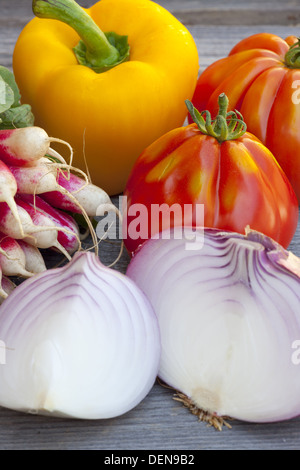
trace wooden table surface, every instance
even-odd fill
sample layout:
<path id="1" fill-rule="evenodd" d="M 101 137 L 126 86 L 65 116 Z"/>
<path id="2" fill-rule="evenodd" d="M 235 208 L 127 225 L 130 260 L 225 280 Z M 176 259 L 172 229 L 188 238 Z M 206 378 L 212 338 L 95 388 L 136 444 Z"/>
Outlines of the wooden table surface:
<path id="1" fill-rule="evenodd" d="M 210 450 L 280 449 L 291 450 L 300 449 L 300 418 L 273 424 L 252 424 L 236 421 L 232 421 L 232 429 L 224 428 L 221 433 L 199 421 L 177 402 L 173 398 L 172 391 L 155 384 L 151 392 L 140 405 L 128 413 L 116 419 L 97 421 L 54 419 L 24 414 L 0 408 L 0 450 L 56 450 L 105 450 L 109 456 L 115 450 L 131 451 L 138 450 L 185 451 Z M 225 56 L 236 42 L 248 35 L 258 32 L 272 32 L 286 38 L 290 34 L 298 35 L 300 31 L 300 0 L 263 0 L 259 1 L 231 0 L 224 1 L 218 0 L 162 0 L 157 2 L 165 7 L 181 20 L 188 28 L 194 37 L 199 51 L 200 70 L 204 70 L 208 65 L 217 59 Z M 0 0 L 0 64 L 12 69 L 12 55 L 15 43 L 22 28 L 33 16 L 31 9 L 31 0 Z M 114 259 L 119 246 L 103 242 L 101 252 L 105 260 Z M 300 225 L 289 249 L 300 257 Z M 125 253 L 115 268 L 125 272 L 129 257 Z M 81 0 L 80 4 L 85 7 L 92 5 L 95 1 Z"/>

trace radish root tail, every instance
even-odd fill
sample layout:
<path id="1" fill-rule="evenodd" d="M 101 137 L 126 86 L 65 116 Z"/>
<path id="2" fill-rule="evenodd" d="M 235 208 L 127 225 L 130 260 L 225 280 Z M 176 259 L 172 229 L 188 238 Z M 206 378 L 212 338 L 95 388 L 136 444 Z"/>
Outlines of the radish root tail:
<path id="1" fill-rule="evenodd" d="M 106 213 L 104 212 L 109 212 L 111 211 L 115 213 L 120 220 L 120 221 L 122 225 L 122 215 L 119 209 L 112 203 L 107 203 L 99 206 L 98 205 L 97 212 L 97 216 L 102 216 Z M 109 265 L 107 266 L 110 268 L 114 266 L 119 261 L 122 256 L 124 249 L 124 242 L 122 238 L 120 248 L 117 258 Z M 99 240 L 99 245 L 105 238 L 105 233 Z M 106 233 L 109 231 L 110 227 L 108 227 L 108 229 Z"/>
<path id="2" fill-rule="evenodd" d="M 53 142 L 60 143 L 68 147 L 70 151 L 70 160 L 69 165 L 72 165 L 73 161 L 73 149 L 71 145 L 66 141 L 62 140 L 58 138 L 53 137 L 49 137 L 49 142 Z"/>

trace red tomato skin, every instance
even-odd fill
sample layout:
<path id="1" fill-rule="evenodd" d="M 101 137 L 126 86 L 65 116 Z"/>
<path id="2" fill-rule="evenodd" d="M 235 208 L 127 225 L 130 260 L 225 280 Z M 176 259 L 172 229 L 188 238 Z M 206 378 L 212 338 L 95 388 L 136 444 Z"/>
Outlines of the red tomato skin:
<path id="1" fill-rule="evenodd" d="M 300 204 L 300 98 L 295 99 L 295 85 L 300 81 L 300 69 L 289 68 L 285 63 L 285 55 L 291 45 L 297 41 L 297 37 L 291 36 L 285 40 L 273 34 L 267 33 L 258 33 L 242 40 L 231 50 L 228 56 L 210 65 L 199 77 L 192 101 L 194 106 L 200 111 L 209 110 L 214 118 L 217 112 L 217 96 L 223 92 L 228 96 L 230 109 L 236 109 L 241 112 L 247 125 L 247 130 L 258 137 L 271 151 L 286 174 L 293 187 Z"/>
<path id="2" fill-rule="evenodd" d="M 204 204 L 204 226 L 244 233 L 247 226 L 263 233 L 274 239 L 287 248 L 296 231 L 298 219 L 298 204 L 296 196 L 286 176 L 272 154 L 261 142 L 258 138 L 248 132 L 238 139 L 220 143 L 213 137 L 202 134 L 194 123 L 167 133 L 145 149 L 135 163 L 127 183 L 124 194 L 127 205 L 124 212 L 124 229 L 123 234 L 124 244 L 132 255 L 144 241 L 164 229 L 177 225 L 199 225 L 199 221 L 195 220 L 195 211 L 184 218 L 165 218 L 158 222 L 152 208 L 166 204 L 170 207 L 175 203 L 183 209 L 185 204 L 189 204 L 195 209 L 196 204 Z M 136 228 L 137 215 L 142 229 L 138 237 L 133 233 Z M 147 210 L 141 213 L 133 212 L 140 205 Z"/>
<path id="3" fill-rule="evenodd" d="M 276 35 L 269 33 L 257 33 L 243 39 L 232 48 L 229 54 L 230 55 L 236 54 L 238 52 L 255 49 L 262 49 L 274 52 L 277 55 L 283 59 L 285 55 L 289 48 L 287 41 Z M 296 38 L 294 36 L 293 43 L 296 42 Z"/>

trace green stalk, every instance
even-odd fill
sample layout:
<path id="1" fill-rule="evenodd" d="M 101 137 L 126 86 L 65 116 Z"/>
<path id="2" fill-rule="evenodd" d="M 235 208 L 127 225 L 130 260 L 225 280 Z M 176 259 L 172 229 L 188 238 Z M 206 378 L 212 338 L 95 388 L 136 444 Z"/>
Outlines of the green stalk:
<path id="1" fill-rule="evenodd" d="M 65 23 L 71 27 L 77 32 L 81 39 L 78 44 L 74 49 L 79 64 L 87 66 L 99 73 L 109 69 L 127 60 L 129 56 L 129 48 L 127 36 L 120 36 L 113 32 L 104 33 L 86 12 L 73 0 L 33 0 L 32 6 L 33 12 L 37 17 L 59 20 Z"/>
<path id="2" fill-rule="evenodd" d="M 290 47 L 289 51 L 286 53 L 285 58 L 285 63 L 287 67 L 292 68 L 299 68 L 300 70 L 300 38 L 298 38 L 298 41 Z"/>
<path id="3" fill-rule="evenodd" d="M 247 131 L 247 127 L 240 112 L 236 111 L 227 112 L 229 103 L 227 96 L 223 93 L 219 95 L 218 101 L 219 109 L 218 114 L 214 120 L 211 119 L 211 115 L 208 110 L 200 112 L 196 109 L 190 101 L 186 99 L 185 103 L 192 118 L 197 125 L 201 133 L 216 138 L 221 143 L 225 141 L 238 139 L 240 137 Z"/>

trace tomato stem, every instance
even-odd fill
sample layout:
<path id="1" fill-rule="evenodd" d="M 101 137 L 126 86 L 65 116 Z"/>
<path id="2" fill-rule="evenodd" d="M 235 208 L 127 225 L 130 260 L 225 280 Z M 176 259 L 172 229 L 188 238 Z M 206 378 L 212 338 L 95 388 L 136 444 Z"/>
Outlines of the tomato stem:
<path id="1" fill-rule="evenodd" d="M 242 136 L 246 131 L 247 127 L 240 112 L 236 110 L 228 112 L 229 101 L 225 93 L 219 94 L 218 102 L 219 108 L 218 115 L 212 121 L 210 112 L 206 110 L 200 113 L 189 100 L 184 101 L 192 118 L 197 125 L 201 133 L 214 137 L 221 143 L 228 140 L 235 140 Z"/>
<path id="2" fill-rule="evenodd" d="M 129 48 L 127 36 L 121 36 L 113 32 L 105 33 L 103 32 L 84 9 L 73 0 L 33 0 L 32 6 L 33 12 L 38 18 L 47 18 L 62 21 L 71 27 L 77 32 L 81 39 L 78 44 L 73 50 L 80 65 L 88 66 L 98 73 L 109 69 L 128 59 L 129 55 Z"/>
<path id="3" fill-rule="evenodd" d="M 298 41 L 292 45 L 288 51 L 285 55 L 285 63 L 287 67 L 292 68 L 300 68 L 300 38 L 298 38 Z"/>

